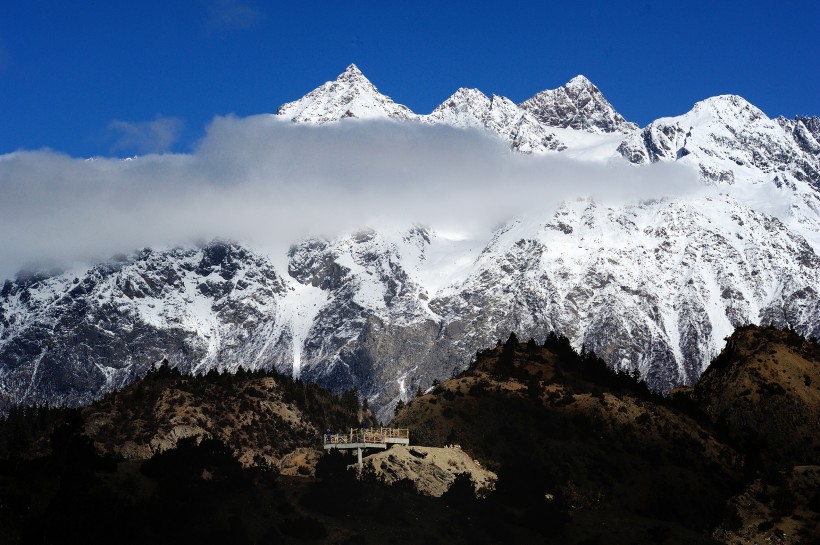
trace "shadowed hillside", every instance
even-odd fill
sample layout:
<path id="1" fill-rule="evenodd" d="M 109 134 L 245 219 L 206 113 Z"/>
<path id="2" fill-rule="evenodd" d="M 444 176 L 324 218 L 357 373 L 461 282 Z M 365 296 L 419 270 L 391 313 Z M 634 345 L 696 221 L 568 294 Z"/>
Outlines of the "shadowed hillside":
<path id="1" fill-rule="evenodd" d="M 692 539 L 691 530 L 708 542 L 712 532 L 723 540 L 740 527 L 761 527 L 759 538 L 778 539 L 778 520 L 802 543 L 818 529 L 817 498 L 805 492 L 816 478 L 818 429 L 820 352 L 818 345 L 789 332 L 747 326 L 734 334 L 695 390 L 680 388 L 665 398 L 649 393 L 645 385 L 632 377 L 614 372 L 592 353 L 576 354 L 565 339 L 550 335 L 543 347 L 532 341 L 520 344 L 513 334 L 507 342 L 478 354 L 473 368 L 400 408 L 392 425 L 413 428 L 416 438 L 438 446 L 454 442 L 499 474 L 499 492 L 507 486 L 534 499 L 548 494 L 578 521 L 589 519 L 628 521 L 598 535 L 571 524 L 567 530 L 573 537 L 619 543 L 640 540 L 641 531 L 658 531 L 671 541 Z M 759 487 L 762 478 L 764 493 L 755 497 L 773 503 L 764 491 L 780 497 L 778 509 L 761 509 L 740 519 L 737 508 L 747 487 Z M 810 468 L 792 470 L 802 463 Z M 794 524 L 784 520 L 794 514 Z M 781 501 L 788 495 L 795 501 Z"/>
<path id="2" fill-rule="evenodd" d="M 612 521 L 627 515 L 631 523 L 606 532 L 594 531 L 590 534 L 576 524 L 571 528 L 581 533 L 576 537 L 615 543 L 628 542 L 660 524 L 665 532 L 685 542 L 699 535 L 702 542 L 710 542 L 707 531 L 719 522 L 725 501 L 741 483 L 738 453 L 715 438 L 709 423 L 677 409 L 630 376 L 614 373 L 593 354 L 576 355 L 565 338 L 549 337 L 544 347 L 532 342 L 519 344 L 513 335 L 504 345 L 479 353 L 473 369 L 436 387 L 431 393 L 418 397 L 400 411 L 392 425 L 413 428 L 416 439 L 438 446 L 455 442 L 499 474 L 498 491 L 542 501 L 546 495 L 583 519 L 590 515 Z"/>
<path id="3" fill-rule="evenodd" d="M 820 465 L 820 345 L 816 342 L 808 341 L 793 332 L 751 326 L 739 329 L 728 339 L 726 346 L 702 377 L 694 389 L 694 395 L 701 407 L 720 428 L 731 442 L 748 456 L 761 458 L 752 462 L 775 468 L 799 465 Z"/>
<path id="4" fill-rule="evenodd" d="M 707 370 L 692 392 L 698 404 L 709 416 L 727 442 L 743 453 L 747 483 L 739 494 L 729 501 L 728 515 L 715 534 L 728 543 L 820 543 L 820 406 L 820 345 L 814 340 L 806 340 L 792 331 L 748 326 L 737 330 L 727 341 L 726 347 Z"/>
<path id="5" fill-rule="evenodd" d="M 340 396 L 275 373 L 184 376 L 164 366 L 134 384 L 83 409 L 16 409 L 0 425 L 0 535 L 3 543 L 181 543 L 494 543 L 621 544 L 764 543 L 817 545 L 820 532 L 820 466 L 817 461 L 818 345 L 789 332 L 747 326 L 738 330 L 695 388 L 677 389 L 664 399 L 634 377 L 613 372 L 593 353 L 574 353 L 567 339 L 550 335 L 544 343 L 520 343 L 515 336 L 479 354 L 469 370 L 398 407 L 392 426 L 410 428 L 412 445 L 451 446 L 469 462 L 497 473 L 498 480 L 476 499 L 468 473 L 459 474 L 439 499 L 416 493 L 435 488 L 417 467 L 430 449 L 412 448 L 404 459 L 387 450 L 374 459 L 360 480 L 347 469 L 353 458 L 319 452 L 321 430 L 375 424 L 352 390 Z M 399 466 L 416 480 L 396 474 L 391 487 L 376 481 L 380 473 L 393 474 Z"/>
<path id="6" fill-rule="evenodd" d="M 154 454 L 174 447 L 179 440 L 190 437 L 218 439 L 226 444 L 244 465 L 269 465 L 280 467 L 292 458 L 302 458 L 306 455 L 315 462 L 317 445 L 322 432 L 328 428 L 339 430 L 373 424 L 372 413 L 361 406 L 355 390 L 336 396 L 318 386 L 270 371 L 249 372 L 241 370 L 235 374 L 211 372 L 201 376 L 182 375 L 176 370 L 163 365 L 121 391 L 113 393 L 83 409 L 75 410 L 30 408 L 13 410 L 3 428 L 9 432 L 0 436 L 0 453 L 13 447 L 30 457 L 47 454 L 49 450 L 48 438 L 52 428 L 64 418 L 63 414 L 74 414 L 82 423 L 82 432 L 90 438 L 99 454 L 126 460 L 146 460 Z M 303 471 L 312 471 L 312 463 L 302 467 Z M 316 452 L 313 457 L 307 451 Z"/>

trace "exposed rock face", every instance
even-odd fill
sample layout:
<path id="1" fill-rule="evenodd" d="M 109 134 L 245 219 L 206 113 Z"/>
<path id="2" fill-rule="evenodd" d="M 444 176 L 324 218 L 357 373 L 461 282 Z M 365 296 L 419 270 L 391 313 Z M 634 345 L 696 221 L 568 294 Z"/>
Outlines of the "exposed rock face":
<path id="1" fill-rule="evenodd" d="M 413 229 L 400 238 L 393 238 L 368 230 L 328 242 L 310 241 L 291 247 L 289 273 L 297 279 L 309 278 L 327 291 L 328 301 L 317 313 L 304 343 L 302 377 L 325 385 L 336 391 L 355 387 L 368 396 L 375 407 L 382 407 L 399 399 L 396 391 L 397 381 L 413 367 L 430 365 L 426 360 L 440 331 L 438 319 L 427 310 L 427 302 L 420 297 L 425 290 L 407 269 L 421 257 L 427 232 L 421 229 Z M 393 384 L 385 390 L 383 384 Z"/>
<path id="2" fill-rule="evenodd" d="M 791 120 L 781 117 L 777 119 L 778 124 L 792 137 L 801 150 L 810 156 L 820 159 L 820 118 L 816 117 L 798 116 Z"/>
<path id="3" fill-rule="evenodd" d="M 366 457 L 363 461 L 363 471 L 365 475 L 370 475 L 389 485 L 405 479 L 411 480 L 419 493 L 430 496 L 439 497 L 449 489 L 459 474 L 468 474 L 478 495 L 485 494 L 493 490 L 497 478 L 496 474 L 484 468 L 476 461 L 456 446 L 447 448 L 396 445 L 388 450 L 379 452 Z"/>
<path id="4" fill-rule="evenodd" d="M 277 319 L 278 301 L 285 295 L 285 283 L 267 260 L 234 243 L 215 242 L 203 247 L 160 251 L 146 250 L 86 269 L 52 274 L 19 274 L 15 281 L 6 281 L 0 296 L 0 359 L 3 363 L 0 385 L 4 403 L 84 404 L 145 374 L 151 366 L 167 358 L 173 366 L 192 372 L 212 369 L 235 369 L 241 363 L 246 366 L 266 365 L 291 367 L 291 334 Z"/>
<path id="5" fill-rule="evenodd" d="M 425 122 L 436 124 L 446 124 L 450 126 L 486 129 L 508 143 L 511 149 L 524 153 L 552 151 L 561 151 L 567 148 L 554 133 L 550 131 L 533 116 L 506 98 L 494 95 L 490 99 L 478 90 L 461 88 L 431 113 L 423 118 Z"/>
<path id="6" fill-rule="evenodd" d="M 542 91 L 520 104 L 521 108 L 531 113 L 534 117 L 547 126 L 569 128 L 596 133 L 628 133 L 638 128 L 636 124 L 626 121 L 611 105 L 596 86 L 584 76 L 580 74 L 558 89 Z"/>
<path id="7" fill-rule="evenodd" d="M 801 120 L 770 120 L 764 113 L 741 97 L 734 95 L 722 95 L 696 103 L 690 112 L 678 117 L 658 119 L 640 132 L 629 136 L 619 147 L 620 154 L 632 163 L 640 164 L 671 160 L 682 160 L 698 166 L 704 181 L 713 184 L 732 184 L 739 181 L 759 182 L 778 179 L 782 183 L 790 184 L 790 179 L 806 182 L 816 187 L 820 184 L 820 158 L 816 138 Z"/>

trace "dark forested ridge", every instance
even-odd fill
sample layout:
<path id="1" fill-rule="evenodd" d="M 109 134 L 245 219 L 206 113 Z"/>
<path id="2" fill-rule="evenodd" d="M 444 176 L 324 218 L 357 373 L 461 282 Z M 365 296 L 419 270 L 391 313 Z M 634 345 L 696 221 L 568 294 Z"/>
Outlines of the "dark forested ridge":
<path id="1" fill-rule="evenodd" d="M 576 520 L 589 516 L 607 526 L 590 534 L 573 523 L 566 527 L 568 543 L 577 538 L 625 544 L 652 533 L 663 542 L 690 542 L 700 540 L 814 543 L 820 529 L 820 497 L 815 486 L 820 483 L 820 389 L 820 346 L 790 331 L 750 326 L 738 329 L 696 388 L 678 388 L 665 397 L 652 393 L 636 377 L 611 371 L 594 353 L 572 351 L 567 339 L 550 335 L 544 344 L 520 341 L 513 335 L 495 348 L 479 353 L 472 368 L 398 410 L 394 426 L 412 426 L 416 438 L 434 445 L 456 443 L 499 473 L 498 493 L 512 489 L 508 496 L 535 499 L 548 494 Z"/>
<path id="2" fill-rule="evenodd" d="M 164 366 L 125 389 L 82 409 L 17 408 L 0 425 L 0 533 L 3 543 L 147 542 L 316 543 L 818 543 L 820 516 L 820 457 L 818 451 L 820 346 L 791 332 L 751 326 L 737 330 L 695 389 L 677 389 L 665 398 L 653 393 L 635 377 L 614 372 L 592 352 L 575 353 L 567 339 L 551 335 L 543 342 L 521 342 L 514 336 L 479 354 L 470 369 L 401 405 L 391 426 L 410 428 L 413 443 L 434 446 L 456 444 L 498 475 L 497 487 L 483 499 L 475 499 L 468 477 L 457 479 L 442 499 L 421 496 L 404 480 L 391 487 L 368 480 L 356 480 L 343 456 L 319 456 L 322 430 L 377 424 L 354 390 L 340 396 L 276 373 L 184 376 Z"/>
<path id="3" fill-rule="evenodd" d="M 214 438 L 224 442 L 245 465 L 277 464 L 286 456 L 301 447 L 315 447 L 317 439 L 325 428 L 342 429 L 375 423 L 369 410 L 361 405 L 357 392 L 351 390 L 337 396 L 312 383 L 307 383 L 273 371 L 221 373 L 214 371 L 199 376 L 182 374 L 164 363 L 140 380 L 81 409 L 68 409 L 36 407 L 16 408 L 11 411 L 0 436 L 0 455 L 14 452 L 30 457 L 47 454 L 49 446 L 47 440 L 55 424 L 66 418 L 80 422 L 83 434 L 89 437 L 101 454 L 129 460 L 145 460 L 154 452 L 172 447 L 181 437 Z"/>

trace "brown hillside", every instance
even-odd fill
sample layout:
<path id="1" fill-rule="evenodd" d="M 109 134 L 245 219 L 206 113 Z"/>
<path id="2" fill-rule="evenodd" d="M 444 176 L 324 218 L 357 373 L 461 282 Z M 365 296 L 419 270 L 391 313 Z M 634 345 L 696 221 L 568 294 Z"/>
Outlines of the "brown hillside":
<path id="1" fill-rule="evenodd" d="M 121 391 L 107 396 L 82 411 L 85 432 L 93 441 L 98 452 L 127 460 L 146 460 L 154 454 L 174 447 L 180 439 L 189 437 L 218 439 L 231 448 L 243 465 L 271 465 L 286 473 L 311 474 L 321 452 L 318 447 L 323 430 L 327 428 L 340 429 L 359 425 L 360 409 L 356 396 L 349 393 L 339 398 L 312 384 L 307 384 L 273 373 L 210 374 L 203 376 L 183 376 L 173 370 L 166 369 L 152 374 Z"/>
<path id="2" fill-rule="evenodd" d="M 797 466 L 791 469 L 775 472 L 754 480 L 745 487 L 743 491 L 729 501 L 724 522 L 714 531 L 714 536 L 721 541 L 730 545 L 744 545 L 750 543 L 769 543 L 783 545 L 798 543 L 807 545 L 820 543 L 820 474 L 820 466 Z"/>
<path id="3" fill-rule="evenodd" d="M 205 438 L 215 439 L 226 445 L 244 466 L 258 465 L 275 467 L 284 473 L 311 474 L 321 451 L 321 442 L 324 429 L 341 430 L 375 423 L 372 412 L 360 406 L 356 393 L 350 390 L 339 397 L 316 385 L 299 381 L 272 371 L 247 372 L 241 369 L 235 374 L 184 375 L 166 366 L 151 372 L 141 379 L 83 408 L 25 407 L 13 408 L 5 419 L 0 418 L 0 459 L 36 459 L 51 456 L 53 431 L 67 422 L 88 438 L 99 455 L 126 461 L 144 461 L 156 454 L 172 449 L 183 439 L 192 438 L 198 443 Z"/>
<path id="4" fill-rule="evenodd" d="M 613 372 L 593 354 L 575 354 L 566 339 L 551 335 L 544 346 L 510 340 L 478 355 L 474 367 L 399 408 L 392 426 L 411 428 L 411 447 L 370 455 L 358 481 L 346 468 L 356 457 L 335 452 L 316 461 L 321 430 L 374 423 L 352 391 L 340 396 L 272 372 L 186 377 L 166 367 L 84 409 L 16 408 L 0 425 L 0 534 L 2 543 L 148 542 L 249 543 L 500 543 L 637 544 L 758 543 L 816 545 L 820 518 L 818 439 L 818 345 L 789 332 L 750 327 L 738 330 L 695 388 L 679 388 L 663 399 L 634 378 Z M 478 482 L 485 498 L 475 498 L 476 475 L 486 470 L 496 473 L 495 487 Z M 438 496 L 420 496 L 418 489 Z"/>
<path id="5" fill-rule="evenodd" d="M 531 343 L 524 345 L 512 339 L 507 344 L 480 354 L 474 368 L 457 378 L 447 381 L 428 394 L 415 399 L 398 414 L 392 425 L 411 428 L 415 441 L 435 446 L 458 442 L 463 449 L 499 474 L 499 491 L 518 474 L 523 482 L 573 509 L 592 510 L 667 521 L 674 526 L 705 530 L 717 523 L 726 501 L 739 482 L 737 453 L 716 439 L 710 430 L 634 381 L 608 371 L 602 361 L 591 355 L 577 356 L 565 341 L 553 340 L 545 348 Z"/>
<path id="6" fill-rule="evenodd" d="M 804 339 L 792 332 L 749 326 L 737 330 L 729 339 L 725 348 L 703 375 L 694 390 L 694 396 L 703 409 L 728 437 L 731 442 L 751 457 L 760 457 L 763 464 L 776 468 L 790 468 L 797 465 L 820 465 L 820 344 Z"/>

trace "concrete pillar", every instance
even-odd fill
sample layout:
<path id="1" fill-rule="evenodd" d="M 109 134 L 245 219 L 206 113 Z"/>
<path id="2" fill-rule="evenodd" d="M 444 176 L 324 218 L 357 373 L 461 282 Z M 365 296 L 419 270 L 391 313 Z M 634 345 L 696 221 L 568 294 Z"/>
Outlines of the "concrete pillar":
<path id="1" fill-rule="evenodd" d="M 359 471 L 361 471 L 363 467 L 362 460 L 362 450 L 361 448 L 357 448 L 357 455 L 358 467 Z"/>

